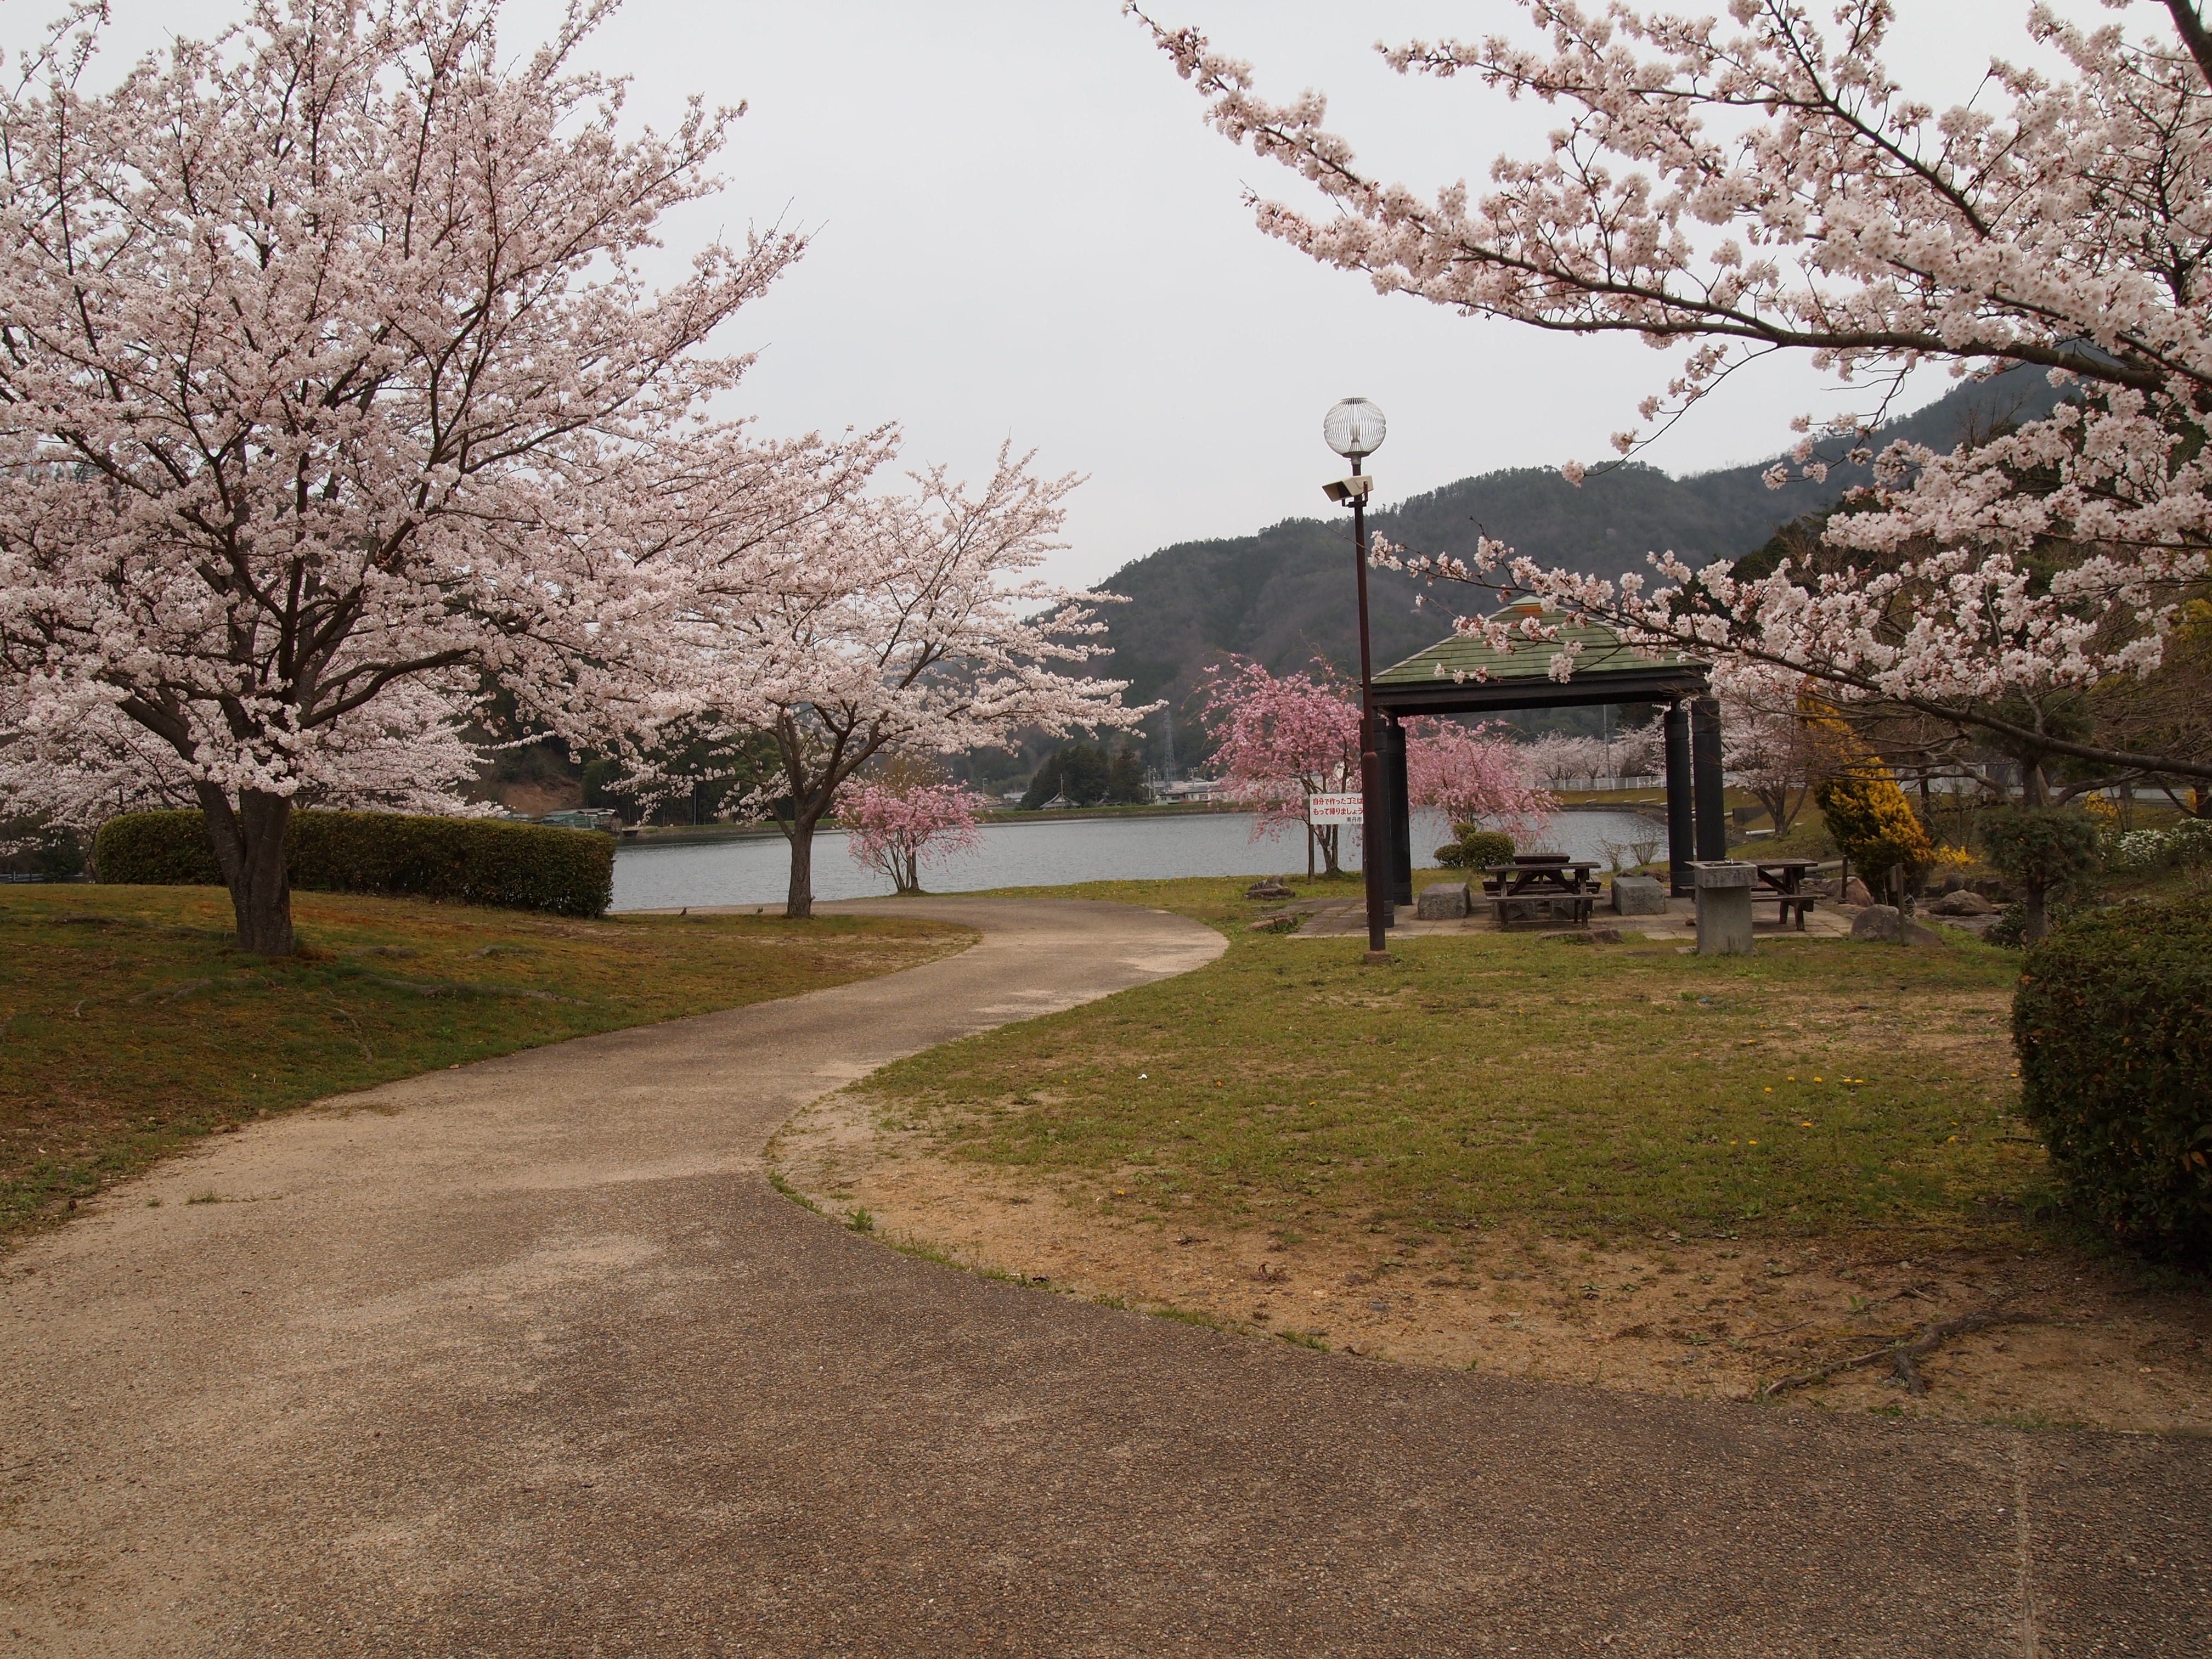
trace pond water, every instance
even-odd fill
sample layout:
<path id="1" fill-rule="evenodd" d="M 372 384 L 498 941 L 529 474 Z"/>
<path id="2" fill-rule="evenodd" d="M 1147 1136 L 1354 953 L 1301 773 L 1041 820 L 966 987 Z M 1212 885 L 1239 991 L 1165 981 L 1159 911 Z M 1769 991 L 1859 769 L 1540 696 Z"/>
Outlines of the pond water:
<path id="1" fill-rule="evenodd" d="M 1058 885 L 1091 880 L 1274 873 L 1303 876 L 1304 845 L 1295 830 L 1254 842 L 1254 816 L 1226 813 L 1134 818 L 1066 819 L 986 825 L 981 848 L 923 872 L 925 886 L 933 892 L 947 893 L 1011 886 Z M 789 879 L 786 842 L 773 836 L 660 847 L 623 845 L 616 857 L 615 910 L 715 905 L 781 904 Z M 1663 830 L 1656 819 L 1616 810 L 1558 814 L 1541 839 L 1543 848 L 1606 862 L 1606 843 L 1656 842 L 1663 853 Z M 891 890 L 888 879 L 854 863 L 839 831 L 823 831 L 816 839 L 813 864 L 815 896 L 824 900 L 886 895 Z M 1449 826 L 1439 813 L 1417 812 L 1413 841 L 1416 866 L 1431 864 L 1430 850 L 1449 839 Z M 1358 867 L 1356 837 L 1354 842 L 1347 865 Z"/>

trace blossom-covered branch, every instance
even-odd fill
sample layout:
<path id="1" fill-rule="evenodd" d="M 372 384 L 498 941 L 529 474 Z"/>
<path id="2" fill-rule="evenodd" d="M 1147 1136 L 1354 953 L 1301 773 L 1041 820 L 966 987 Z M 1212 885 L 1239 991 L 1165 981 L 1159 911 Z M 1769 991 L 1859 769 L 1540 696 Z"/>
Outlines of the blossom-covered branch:
<path id="1" fill-rule="evenodd" d="M 1852 415 L 1798 422 L 1796 446 L 1769 478 L 1823 477 L 1834 459 L 1875 463 L 1876 489 L 1826 529 L 1845 563 L 1789 567 L 1748 581 L 1662 555 L 1657 587 L 1540 569 L 1491 543 L 1472 561 L 1429 560 L 1429 574 L 1545 599 L 1660 647 L 1687 647 L 1813 677 L 1840 699 L 1880 698 L 1976 727 L 2014 748 L 2189 777 L 2212 776 L 2204 758 L 2069 736 L 2040 711 L 2100 680 L 2152 674 L 2212 542 L 2212 57 L 2199 3 L 2166 0 L 2167 32 L 2138 39 L 2033 8 L 2027 38 L 2067 65 L 2059 76 L 1993 59 L 1973 100 L 1942 111 L 1911 95 L 1884 67 L 1891 0 L 1842 0 L 1829 29 L 1786 0 L 1734 0 L 1723 17 L 1675 15 L 1614 1 L 1522 0 L 1535 38 L 1407 42 L 1385 53 L 1401 72 L 1474 80 L 1508 99 L 1534 98 L 1563 112 L 1543 155 L 1497 160 L 1482 189 L 1462 182 L 1426 194 L 1366 173 L 1316 94 L 1271 103 L 1251 71 L 1196 32 L 1142 21 L 1227 137 L 1291 170 L 1319 196 L 1322 210 L 1255 199 L 1261 227 L 1322 262 L 1365 274 L 1379 290 L 1567 333 L 1629 333 L 1683 355 L 1614 444 L 1624 455 L 1751 356 L 1789 349 L 1869 395 Z M 1905 378 L 1932 361 L 1970 374 L 2022 364 L 2043 370 L 2063 393 L 2051 414 L 1947 453 L 1872 435 Z"/>

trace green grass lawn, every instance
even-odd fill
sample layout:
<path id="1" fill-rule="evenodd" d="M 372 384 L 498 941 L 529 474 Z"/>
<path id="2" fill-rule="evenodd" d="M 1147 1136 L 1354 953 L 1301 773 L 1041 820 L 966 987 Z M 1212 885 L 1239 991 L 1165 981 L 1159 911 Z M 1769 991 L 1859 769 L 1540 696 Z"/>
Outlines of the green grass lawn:
<path id="1" fill-rule="evenodd" d="M 334 894 L 295 894 L 294 909 L 306 951 L 294 959 L 242 956 L 231 944 L 229 903 L 221 890 L 66 884 L 0 891 L 0 1241 L 54 1216 L 179 1144 L 228 1124 L 401 1077 L 584 1035 L 787 996 L 895 970 L 961 948 L 975 936 L 966 930 L 906 919 L 623 916 L 586 921 L 518 912 Z"/>
<path id="2" fill-rule="evenodd" d="M 1224 928 L 1231 948 L 1209 968 L 895 1064 L 871 1081 L 893 1121 L 929 1127 L 942 1153 L 1075 1187 L 1110 1206 L 1294 1230 L 1346 1221 L 1436 1227 L 1514 1223 L 1600 1237 L 1620 1231 L 1797 1234 L 1869 1226 L 1964 1231 L 2014 1224 L 2042 1182 L 2045 1156 L 2017 1120 L 2008 1014 L 2018 957 L 1966 939 L 1940 951 L 1813 939 L 1765 942 L 1753 958 L 1698 959 L 1661 945 L 1570 945 L 1529 936 L 1474 934 L 1404 940 L 1389 968 L 1363 965 L 1364 942 L 1249 934 L 1241 880 L 1100 883 L 1050 892 L 1173 908 Z"/>

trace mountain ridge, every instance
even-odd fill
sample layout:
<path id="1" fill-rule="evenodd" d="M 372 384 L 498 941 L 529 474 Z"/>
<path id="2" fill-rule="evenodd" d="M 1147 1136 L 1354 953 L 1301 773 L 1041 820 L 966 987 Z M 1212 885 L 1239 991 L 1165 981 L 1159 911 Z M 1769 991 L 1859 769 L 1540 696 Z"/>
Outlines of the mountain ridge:
<path id="1" fill-rule="evenodd" d="M 1232 654 L 1254 658 L 1279 674 L 1321 659 L 1347 678 L 1358 671 L 1350 518 L 1292 517 L 1245 536 L 1176 543 L 1125 565 L 1096 586 L 1127 601 L 1100 607 L 1107 650 L 1093 672 L 1128 681 L 1131 702 L 1166 702 L 1175 718 L 1176 745 L 1187 765 L 1195 746 L 1192 695 L 1205 669 Z M 1772 489 L 1764 482 L 1771 460 L 1677 477 L 1635 462 L 1593 471 L 1577 487 L 1550 468 L 1521 467 L 1470 476 L 1371 513 L 1370 530 L 1418 553 L 1469 555 L 1485 534 L 1541 562 L 1612 578 L 1643 566 L 1647 551 L 1673 550 L 1693 565 L 1751 554 L 1791 520 L 1830 505 L 1849 488 L 1871 481 L 1870 466 L 1837 464 L 1821 483 L 1799 478 Z M 2046 414 L 2057 397 L 2041 374 L 2023 368 L 1962 385 L 1918 411 L 1883 426 L 1874 444 L 1904 439 L 1944 451 L 1997 427 Z M 1370 633 L 1376 671 L 1426 647 L 1449 630 L 1454 595 L 1394 572 L 1370 571 Z M 1169 758 L 1166 720 L 1157 713 L 1146 722 L 1147 746 L 1157 762 Z"/>

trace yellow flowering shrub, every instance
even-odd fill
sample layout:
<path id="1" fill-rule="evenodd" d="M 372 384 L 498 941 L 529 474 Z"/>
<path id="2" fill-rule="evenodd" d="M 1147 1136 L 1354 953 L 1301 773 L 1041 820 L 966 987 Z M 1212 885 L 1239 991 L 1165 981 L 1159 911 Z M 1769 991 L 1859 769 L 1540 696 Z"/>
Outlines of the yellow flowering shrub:
<path id="1" fill-rule="evenodd" d="M 1840 852 L 1874 884 L 1896 870 L 1924 871 L 1937 860 L 1937 852 L 1896 780 L 1876 759 L 1866 758 L 1854 761 L 1814 787 L 1814 799 Z"/>

